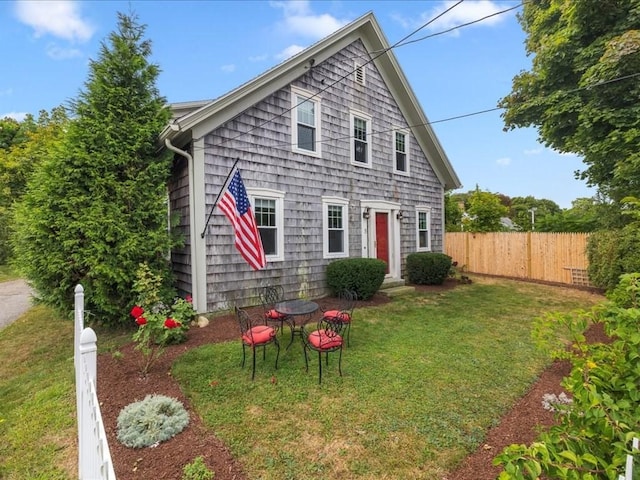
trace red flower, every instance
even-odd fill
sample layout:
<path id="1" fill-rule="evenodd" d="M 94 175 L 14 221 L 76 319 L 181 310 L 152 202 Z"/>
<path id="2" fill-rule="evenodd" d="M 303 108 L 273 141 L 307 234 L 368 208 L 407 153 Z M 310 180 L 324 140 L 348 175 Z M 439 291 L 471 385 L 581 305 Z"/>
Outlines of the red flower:
<path id="1" fill-rule="evenodd" d="M 165 327 L 170 329 L 175 328 L 179 326 L 179 323 L 175 321 L 175 320 L 171 318 L 167 318 L 164 323 L 164 325 Z"/>
<path id="2" fill-rule="evenodd" d="M 146 318 L 142 316 L 140 316 L 135 319 L 136 323 L 140 326 L 145 325 L 147 322 Z"/>
<path id="3" fill-rule="evenodd" d="M 139 317 L 144 313 L 144 309 L 141 307 L 137 305 L 132 308 L 131 312 L 130 312 L 133 317 L 137 319 Z"/>
<path id="4" fill-rule="evenodd" d="M 193 300 L 191 295 L 186 295 L 185 300 L 189 303 L 193 303 Z"/>

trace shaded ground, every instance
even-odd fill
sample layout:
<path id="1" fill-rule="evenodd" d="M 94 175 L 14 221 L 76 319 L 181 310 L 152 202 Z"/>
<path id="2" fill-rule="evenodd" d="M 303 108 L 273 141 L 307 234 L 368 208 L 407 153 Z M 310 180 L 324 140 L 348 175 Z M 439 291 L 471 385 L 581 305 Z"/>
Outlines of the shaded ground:
<path id="1" fill-rule="evenodd" d="M 170 373 L 171 365 L 175 358 L 189 349 L 205 344 L 237 338 L 237 323 L 232 315 L 215 318 L 207 328 L 193 327 L 188 333 L 188 340 L 184 344 L 170 347 L 145 379 L 140 377 L 137 361 L 140 355 L 132 350 L 133 344 L 122 349 L 123 356 L 101 354 L 98 358 L 98 392 L 116 474 L 119 480 L 146 479 L 181 479 L 182 467 L 201 455 L 210 469 L 215 470 L 215 480 L 247 480 L 240 464 L 232 458 L 227 448 L 210 432 L 206 431 L 200 418 L 195 415 L 189 403 Z M 551 425 L 553 421 L 553 414 L 543 409 L 541 399 L 545 393 L 561 393 L 560 382 L 569 372 L 569 364 L 557 362 L 547 369 L 524 397 L 507 413 L 496 427 L 490 430 L 484 444 L 464 460 L 458 469 L 441 480 L 493 480 L 500 470 L 492 465 L 492 459 L 506 446 L 512 443 L 529 443 L 535 439 L 538 428 Z M 154 392 L 176 398 L 183 402 L 190 414 L 190 423 L 187 429 L 172 439 L 154 448 L 134 449 L 123 446 L 116 440 L 116 423 L 119 412 L 127 405 Z M 385 295 L 379 293 L 369 301 L 357 303 L 359 307 L 379 304 L 389 301 Z M 456 287 L 456 282 L 447 281 L 445 285 L 417 287 L 423 290 L 442 290 Z M 589 333 L 590 340 L 597 341 L 605 338 L 601 329 L 592 329 Z M 331 305 L 332 298 L 318 301 L 322 305 Z"/>

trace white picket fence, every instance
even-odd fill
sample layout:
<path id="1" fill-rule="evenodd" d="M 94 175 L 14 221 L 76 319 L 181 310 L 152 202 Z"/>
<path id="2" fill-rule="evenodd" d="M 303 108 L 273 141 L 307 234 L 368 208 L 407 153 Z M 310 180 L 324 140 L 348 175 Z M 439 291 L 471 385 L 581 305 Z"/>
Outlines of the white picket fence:
<path id="1" fill-rule="evenodd" d="M 78 436 L 78 464 L 79 480 L 115 480 L 116 478 L 100 410 L 96 387 L 97 369 L 97 337 L 92 328 L 84 328 L 84 288 L 78 284 L 75 289 L 75 309 L 74 358 L 76 389 Z"/>
<path id="2" fill-rule="evenodd" d="M 634 458 L 632 454 L 628 454 L 626 460 L 625 475 L 620 475 L 618 480 L 633 480 L 633 468 Z M 639 447 L 639 438 L 633 438 L 632 443 L 632 450 L 635 454 Z"/>

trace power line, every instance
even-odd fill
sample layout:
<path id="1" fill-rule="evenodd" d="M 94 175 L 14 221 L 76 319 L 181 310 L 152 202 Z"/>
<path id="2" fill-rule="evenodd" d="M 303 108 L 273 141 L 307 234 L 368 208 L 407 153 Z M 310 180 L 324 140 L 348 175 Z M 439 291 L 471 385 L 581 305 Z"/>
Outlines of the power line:
<path id="1" fill-rule="evenodd" d="M 245 135 L 277 119 L 296 108 L 306 101 L 313 99 L 330 88 L 341 82 L 355 73 L 356 69 L 353 69 L 338 79 L 302 102 L 285 110 L 279 114 L 272 117 L 251 128 L 246 132 L 244 132 L 232 138 L 226 140 L 222 143 L 214 146 L 221 146 L 228 142 L 235 140 L 240 136 Z M 406 40 L 416 33 L 432 23 L 462 3 L 465 0 L 460 0 L 409 34 L 404 37 L 393 45 L 384 50 L 364 63 L 360 68 L 372 62 L 380 56 L 393 49 L 397 45 Z M 313 65 L 309 68 L 313 68 Z"/>

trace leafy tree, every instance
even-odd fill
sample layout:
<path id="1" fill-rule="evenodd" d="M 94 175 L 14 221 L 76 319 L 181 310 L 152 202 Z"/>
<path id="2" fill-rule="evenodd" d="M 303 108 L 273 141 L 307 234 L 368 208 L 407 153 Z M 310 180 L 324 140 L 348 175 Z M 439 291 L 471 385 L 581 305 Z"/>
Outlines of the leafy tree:
<path id="1" fill-rule="evenodd" d="M 587 169 L 575 173 L 590 185 L 597 186 L 602 193 L 616 202 L 627 196 L 640 197 L 640 80 L 640 3 L 634 0 L 583 0 L 575 3 L 562 0 L 542 0 L 534 2 L 525 2 L 519 20 L 527 35 L 526 52 L 533 57 L 531 70 L 520 73 L 514 79 L 511 93 L 498 103 L 505 109 L 503 116 L 507 129 L 535 126 L 544 144 L 561 152 L 571 152 L 583 156 Z"/>
<path id="2" fill-rule="evenodd" d="M 604 226 L 602 219 L 607 217 L 608 206 L 598 202 L 597 198 L 578 198 L 572 202 L 572 207 L 541 218 L 539 222 L 536 219 L 536 230 L 546 232 L 593 232 Z"/>
<path id="3" fill-rule="evenodd" d="M 539 225 L 540 221 L 545 219 L 547 216 L 559 213 L 562 209 L 554 202 L 547 199 L 537 199 L 531 196 L 525 197 L 513 197 L 511 200 L 511 207 L 509 212 L 509 216 L 513 222 L 517 224 L 524 231 L 540 230 Z"/>
<path id="4" fill-rule="evenodd" d="M 41 161 L 62 137 L 68 120 L 65 111 L 61 106 L 52 110 L 51 114 L 41 110 L 37 123 L 30 114 L 22 123 L 11 119 L 0 120 L 0 131 L 7 134 L 0 142 L 7 146 L 0 148 L 0 264 L 6 263 L 11 259 L 10 240 L 12 207 L 22 196 L 25 190 L 28 179 Z"/>
<path id="5" fill-rule="evenodd" d="M 507 216 L 508 208 L 501 203 L 500 197 L 495 194 L 477 189 L 468 197 L 468 207 L 463 220 L 465 230 L 476 232 L 491 232 L 505 230 L 501 223 L 501 218 Z"/>
<path id="6" fill-rule="evenodd" d="M 60 148 L 52 150 L 30 181 L 26 192 L 16 211 L 16 229 L 15 244 L 19 267 L 36 289 L 41 300 L 68 312 L 76 283 L 84 284 L 88 310 L 93 312 L 99 320 L 114 323 L 126 320 L 133 301 L 132 287 L 139 265 L 146 262 L 153 272 L 168 272 L 166 256 L 173 243 L 167 229 L 166 182 L 169 176 L 170 156 L 157 156 L 157 135 L 168 122 L 170 114 L 155 85 L 159 72 L 158 66 L 148 62 L 152 46 L 144 37 L 145 26 L 139 25 L 136 16 L 118 13 L 118 29 L 109 35 L 109 44 L 102 41 L 98 61 L 91 61 L 89 77 L 78 97 L 71 105 L 74 116 Z"/>
<path id="7" fill-rule="evenodd" d="M 445 194 L 445 199 L 444 203 L 445 209 L 445 230 L 449 232 L 457 231 L 461 231 L 462 219 L 462 215 L 463 211 L 460 207 L 459 203 L 453 196 L 450 191 Z"/>

